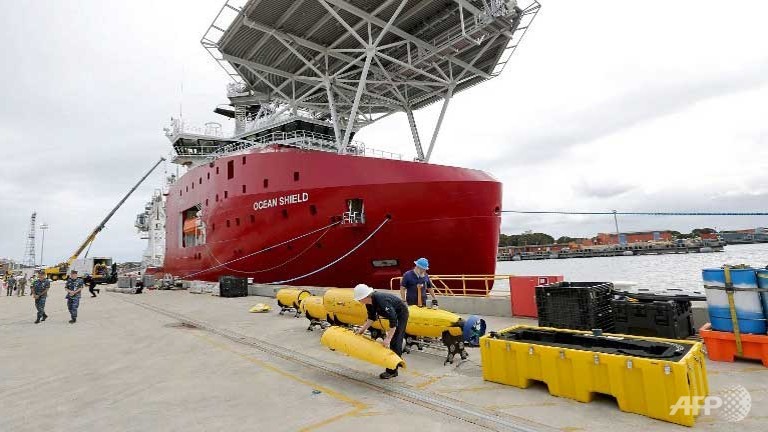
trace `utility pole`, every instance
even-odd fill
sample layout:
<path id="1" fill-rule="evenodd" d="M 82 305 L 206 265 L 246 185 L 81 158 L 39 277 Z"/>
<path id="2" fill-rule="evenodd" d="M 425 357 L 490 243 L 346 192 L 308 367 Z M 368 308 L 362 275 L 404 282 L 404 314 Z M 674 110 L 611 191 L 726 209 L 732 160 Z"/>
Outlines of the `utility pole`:
<path id="1" fill-rule="evenodd" d="M 613 209 L 612 212 L 614 217 L 615 227 L 617 238 L 617 244 L 621 244 L 620 232 L 619 229 L 617 215 L 617 210 Z"/>
<path id="2" fill-rule="evenodd" d="M 43 266 L 43 262 L 44 244 L 45 232 L 49 227 L 47 223 L 42 223 L 40 226 L 40 230 L 42 231 L 41 252 L 41 258 L 40 263 L 41 267 Z"/>

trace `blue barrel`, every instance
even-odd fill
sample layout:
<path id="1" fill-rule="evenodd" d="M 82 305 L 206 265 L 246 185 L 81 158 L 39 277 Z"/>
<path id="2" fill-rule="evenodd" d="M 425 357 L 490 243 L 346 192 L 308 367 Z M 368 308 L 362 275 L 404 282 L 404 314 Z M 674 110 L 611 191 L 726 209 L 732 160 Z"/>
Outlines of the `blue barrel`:
<path id="1" fill-rule="evenodd" d="M 766 321 L 760 296 L 757 290 L 757 278 L 755 269 L 731 269 L 731 276 L 732 282 L 735 288 L 745 289 L 749 291 L 735 291 L 734 296 L 735 307 L 741 333 L 766 334 Z M 718 331 L 733 332 L 733 328 L 727 294 L 723 289 L 712 289 L 718 287 L 725 288 L 725 277 L 723 269 L 704 269 L 702 273 L 707 299 L 708 307 L 712 329 Z"/>
<path id="2" fill-rule="evenodd" d="M 762 289 L 768 289 L 768 270 L 757 270 L 756 275 L 757 277 L 758 287 Z M 764 314 L 766 319 L 768 319 L 768 291 L 760 293 L 762 301 L 763 309 Z"/>
<path id="3" fill-rule="evenodd" d="M 486 332 L 486 324 L 484 320 L 477 316 L 473 315 L 468 317 L 463 326 L 463 338 L 465 343 L 469 346 L 479 346 L 479 338 L 483 336 Z"/>

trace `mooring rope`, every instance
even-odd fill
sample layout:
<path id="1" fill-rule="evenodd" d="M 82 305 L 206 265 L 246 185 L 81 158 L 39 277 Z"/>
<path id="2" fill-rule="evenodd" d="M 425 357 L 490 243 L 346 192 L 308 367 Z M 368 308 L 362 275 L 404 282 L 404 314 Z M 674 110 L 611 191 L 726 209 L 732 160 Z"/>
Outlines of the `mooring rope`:
<path id="1" fill-rule="evenodd" d="M 289 259 L 275 266 L 266 269 L 254 270 L 240 270 L 229 267 L 224 263 L 223 263 L 215 256 L 207 245 L 206 245 L 205 249 L 208 255 L 219 264 L 222 264 L 224 269 L 233 272 L 244 274 L 249 274 L 262 273 L 276 269 L 286 265 L 287 264 L 294 261 L 311 249 L 321 240 L 322 240 L 332 227 L 331 225 L 316 239 L 308 246 L 303 250 Z"/>
<path id="2" fill-rule="evenodd" d="M 340 257 L 328 264 L 320 268 L 306 274 L 286 280 L 271 282 L 267 285 L 279 285 L 284 284 L 305 278 L 313 275 L 327 269 L 332 266 L 341 261 L 353 253 L 362 246 L 374 236 L 390 219 L 389 217 L 386 217 L 379 226 L 375 229 L 364 239 L 360 243 L 354 247 L 349 251 Z"/>
<path id="3" fill-rule="evenodd" d="M 316 229 L 309 232 L 293 238 L 268 247 L 260 250 L 232 260 L 186 275 L 181 279 L 186 279 L 215 269 L 223 267 L 234 262 L 242 260 L 250 257 L 270 250 L 321 231 L 341 223 L 341 221 L 337 221 L 321 228 Z"/>
<path id="4" fill-rule="evenodd" d="M 530 214 L 548 214 L 571 215 L 622 215 L 645 216 L 768 216 L 768 212 L 611 212 L 592 212 L 570 211 L 531 211 L 509 210 L 502 210 L 501 213 Z"/>

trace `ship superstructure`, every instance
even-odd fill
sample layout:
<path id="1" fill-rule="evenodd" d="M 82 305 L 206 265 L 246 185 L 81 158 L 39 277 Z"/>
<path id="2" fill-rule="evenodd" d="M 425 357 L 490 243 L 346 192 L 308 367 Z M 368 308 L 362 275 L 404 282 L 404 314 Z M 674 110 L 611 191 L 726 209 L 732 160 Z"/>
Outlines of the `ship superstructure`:
<path id="1" fill-rule="evenodd" d="M 214 111 L 235 121 L 234 134 L 226 137 L 219 123 L 210 122 L 202 128 L 191 128 L 178 118 L 165 131 L 175 150 L 174 161 L 189 169 L 168 191 L 165 269 L 181 277 L 215 279 L 222 274 L 239 274 L 258 281 L 339 286 L 364 281 L 380 287 L 412 265 L 413 259 L 424 255 L 445 269 L 437 272 L 493 273 L 500 220 L 501 184 L 481 171 L 429 164 L 444 116 L 453 95 L 500 74 L 540 7 L 535 1 L 521 8 L 516 1 L 476 0 L 369 1 L 365 0 L 228 0 L 200 42 L 229 75 L 228 103 Z M 405 113 L 415 146 L 416 158 L 370 148 L 353 138 L 362 127 L 399 112 Z M 443 107 L 428 142 L 422 143 L 412 111 L 440 101 Z"/>

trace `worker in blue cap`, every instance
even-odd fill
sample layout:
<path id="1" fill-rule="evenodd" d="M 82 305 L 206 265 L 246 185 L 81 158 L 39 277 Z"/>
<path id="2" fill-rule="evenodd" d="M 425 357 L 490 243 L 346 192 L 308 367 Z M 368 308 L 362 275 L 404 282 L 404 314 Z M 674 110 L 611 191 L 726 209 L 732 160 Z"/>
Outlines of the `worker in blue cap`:
<path id="1" fill-rule="evenodd" d="M 432 298 L 432 305 L 437 307 L 437 301 L 434 290 L 434 286 L 431 282 L 427 273 L 429 267 L 429 263 L 427 259 L 422 257 L 414 261 L 415 267 L 404 273 L 401 282 L 401 298 L 409 305 L 415 305 L 421 307 L 426 306 L 427 296 L 427 289 Z"/>

